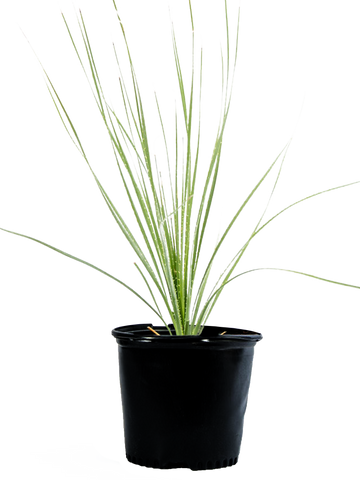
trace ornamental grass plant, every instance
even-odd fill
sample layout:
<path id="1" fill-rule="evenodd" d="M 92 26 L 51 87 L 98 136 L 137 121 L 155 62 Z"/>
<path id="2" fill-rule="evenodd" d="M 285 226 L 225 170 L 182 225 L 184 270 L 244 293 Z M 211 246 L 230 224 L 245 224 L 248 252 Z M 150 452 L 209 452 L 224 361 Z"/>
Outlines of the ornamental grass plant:
<path id="1" fill-rule="evenodd" d="M 157 128 L 162 137 L 164 153 L 160 159 L 153 150 L 150 132 L 154 127 L 149 125 L 147 110 L 149 104 L 144 98 L 128 40 L 126 26 L 122 22 L 121 9 L 112 1 L 123 43 L 121 49 L 116 45 L 111 46 L 121 101 L 115 106 L 107 97 L 104 80 L 85 17 L 80 10 L 77 18 L 81 41 L 79 43 L 64 14 L 63 18 L 65 30 L 84 75 L 84 80 L 91 92 L 113 153 L 113 160 L 116 164 L 119 186 L 127 196 L 127 205 L 119 205 L 113 200 L 90 161 L 86 145 L 83 143 L 79 129 L 59 91 L 41 63 L 51 98 L 70 139 L 91 172 L 94 182 L 114 221 L 128 242 L 136 257 L 135 267 L 148 292 L 146 297 L 125 281 L 80 258 L 33 237 L 1 228 L 5 231 L 32 240 L 98 271 L 118 282 L 146 305 L 165 325 L 171 335 L 169 324 L 173 324 L 176 335 L 199 335 L 225 287 L 235 279 L 262 268 L 239 271 L 243 256 L 254 238 L 281 215 L 301 203 L 323 194 L 359 183 L 358 181 L 330 188 L 299 199 L 267 219 L 266 213 L 279 181 L 290 142 L 286 144 L 239 205 L 225 207 L 233 212 L 230 220 L 219 236 L 211 252 L 208 247 L 214 242 L 209 236 L 209 223 L 214 210 L 214 203 L 220 200 L 215 195 L 221 164 L 223 146 L 237 70 L 240 20 L 240 10 L 236 18 L 229 18 L 226 0 L 222 21 L 225 28 L 224 44 L 221 54 L 221 104 L 219 112 L 214 112 L 215 132 L 213 137 L 203 136 L 202 95 L 204 82 L 203 51 L 198 45 L 196 34 L 196 24 L 204 19 L 194 17 L 190 0 L 188 19 L 191 35 L 191 57 L 185 59 L 180 56 L 179 36 L 172 25 L 170 40 L 173 52 L 173 68 L 176 75 L 179 101 L 174 108 L 172 124 L 165 122 L 161 103 L 155 94 L 153 104 L 158 119 Z M 231 236 L 249 204 L 256 201 L 256 195 L 272 172 L 275 177 L 267 200 L 259 217 L 254 219 L 252 230 L 246 241 L 234 248 L 230 261 L 219 267 L 217 263 L 227 238 Z M 299 271 L 274 268 L 353 288 L 360 287 Z M 204 153 L 204 144 L 211 147 L 209 155 Z M 191 67 L 189 71 L 183 66 L 187 61 Z M 169 105 L 174 103 L 174 98 L 168 98 Z"/>

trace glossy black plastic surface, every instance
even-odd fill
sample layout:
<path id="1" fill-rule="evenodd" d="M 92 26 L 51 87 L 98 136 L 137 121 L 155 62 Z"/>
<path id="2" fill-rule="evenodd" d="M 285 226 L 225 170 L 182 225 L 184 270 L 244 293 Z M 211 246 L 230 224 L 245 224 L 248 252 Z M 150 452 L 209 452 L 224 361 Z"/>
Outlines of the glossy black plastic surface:
<path id="1" fill-rule="evenodd" d="M 258 333 L 223 327 L 205 327 L 201 335 L 196 337 L 184 337 L 170 336 L 165 327 L 152 326 L 161 336 L 156 336 L 147 329 L 147 325 L 134 325 L 126 327 L 120 327 L 112 331 L 118 342 L 121 391 L 124 421 L 126 456 L 130 462 L 155 468 L 172 468 L 183 467 L 197 470 L 217 468 L 233 465 L 237 462 L 239 453 L 251 374 L 254 346 L 263 337 Z"/>

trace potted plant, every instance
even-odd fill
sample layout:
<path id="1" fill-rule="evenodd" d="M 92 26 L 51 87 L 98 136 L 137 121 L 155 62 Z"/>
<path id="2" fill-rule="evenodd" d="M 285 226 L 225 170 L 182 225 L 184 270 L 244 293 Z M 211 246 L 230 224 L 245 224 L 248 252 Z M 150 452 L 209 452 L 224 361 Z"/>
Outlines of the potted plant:
<path id="1" fill-rule="evenodd" d="M 129 225 L 121 209 L 116 206 L 91 165 L 75 124 L 52 81 L 44 69 L 51 96 L 67 132 L 89 168 L 98 189 L 109 211 L 138 258 L 135 266 L 149 293 L 149 300 L 127 283 L 92 264 L 32 237 L 4 229 L 8 232 L 30 239 L 101 272 L 122 285 L 146 305 L 162 324 L 153 326 L 149 322 L 115 328 L 112 332 L 118 342 L 127 459 L 133 463 L 158 468 L 188 467 L 194 470 L 219 468 L 235 464 L 238 457 L 251 373 L 254 346 L 261 338 L 260 333 L 227 327 L 212 327 L 205 324 L 224 288 L 235 279 L 257 269 L 236 273 L 236 268 L 253 239 L 270 223 L 293 206 L 324 193 L 351 185 L 343 185 L 307 196 L 281 210 L 264 222 L 267 206 L 256 220 L 247 240 L 237 248 L 214 281 L 211 274 L 218 257 L 240 216 L 269 175 L 277 168 L 269 203 L 277 186 L 289 145 L 285 146 L 237 208 L 209 256 L 206 250 L 204 269 L 201 264 L 220 166 L 224 134 L 230 109 L 238 49 L 239 15 L 234 25 L 237 34 L 235 45 L 230 44 L 229 33 L 233 19 L 229 19 L 225 0 L 223 22 L 226 28 L 225 52 L 222 56 L 223 76 L 220 113 L 214 138 L 205 140 L 213 148 L 207 158 L 202 157 L 201 114 L 203 52 L 196 48 L 195 21 L 189 1 L 189 22 L 192 42 L 190 78 L 186 81 L 174 29 L 171 37 L 180 102 L 173 121 L 173 143 L 169 142 L 169 129 L 163 120 L 161 104 L 155 99 L 160 129 L 164 142 L 164 160 L 155 156 L 151 149 L 146 112 L 124 26 L 115 3 L 114 7 L 124 42 L 128 67 L 127 78 L 123 66 L 124 59 L 114 46 L 114 59 L 119 69 L 119 88 L 122 102 L 119 109 L 108 102 L 97 62 L 83 16 L 79 13 L 79 25 L 83 42 L 83 54 L 64 16 L 64 21 L 76 55 L 90 84 L 96 105 L 112 146 L 120 181 L 126 194 L 138 234 Z M 288 270 L 295 273 L 354 288 L 360 287 L 319 277 L 303 272 Z M 202 167 L 206 171 L 202 178 L 199 173 Z"/>

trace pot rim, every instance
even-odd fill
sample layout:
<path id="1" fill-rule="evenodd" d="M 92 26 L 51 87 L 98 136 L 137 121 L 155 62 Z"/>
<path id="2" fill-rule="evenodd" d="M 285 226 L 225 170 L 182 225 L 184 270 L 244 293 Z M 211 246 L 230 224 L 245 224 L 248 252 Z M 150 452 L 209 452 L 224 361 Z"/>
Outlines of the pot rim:
<path id="1" fill-rule="evenodd" d="M 123 345 L 132 343 L 163 346 L 168 345 L 195 345 L 204 346 L 209 343 L 222 345 L 240 343 L 244 346 L 253 346 L 263 338 L 262 334 L 248 330 L 229 327 L 209 326 L 205 325 L 200 335 L 186 335 L 182 336 L 169 334 L 167 329 L 164 325 L 154 326 L 151 324 L 134 324 L 132 325 L 121 326 L 112 330 L 112 334 L 116 339 L 118 344 Z M 173 325 L 169 323 L 170 330 L 175 333 Z M 160 334 L 157 335 L 147 328 L 150 327 L 154 330 Z"/>

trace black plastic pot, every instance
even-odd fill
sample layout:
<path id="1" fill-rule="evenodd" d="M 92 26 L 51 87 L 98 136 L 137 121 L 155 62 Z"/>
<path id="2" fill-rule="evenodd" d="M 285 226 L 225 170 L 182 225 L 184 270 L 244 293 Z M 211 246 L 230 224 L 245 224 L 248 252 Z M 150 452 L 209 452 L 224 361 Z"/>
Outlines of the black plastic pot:
<path id="1" fill-rule="evenodd" d="M 165 327 L 141 324 L 115 328 L 112 333 L 118 342 L 121 391 L 123 410 L 126 456 L 130 462 L 149 467 L 165 469 L 182 467 L 199 470 L 227 467 L 237 463 L 243 429 L 244 414 L 246 409 L 255 344 L 262 338 L 261 334 L 244 330 L 224 327 L 205 326 L 200 336 L 171 336 Z M 152 326 L 161 336 L 154 335 L 146 326 Z"/>

